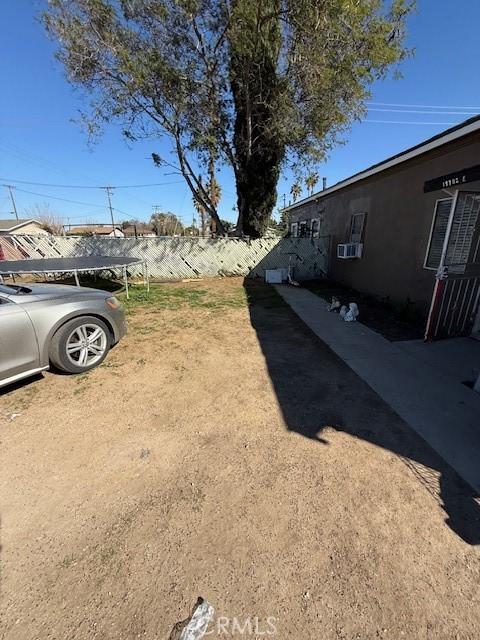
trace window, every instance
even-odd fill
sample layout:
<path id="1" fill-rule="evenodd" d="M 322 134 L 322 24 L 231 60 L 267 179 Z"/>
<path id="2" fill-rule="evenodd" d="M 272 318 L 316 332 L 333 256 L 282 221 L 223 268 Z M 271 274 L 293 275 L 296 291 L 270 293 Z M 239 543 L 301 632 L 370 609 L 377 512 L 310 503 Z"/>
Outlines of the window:
<path id="1" fill-rule="evenodd" d="M 308 236 L 308 222 L 306 221 L 301 221 L 299 225 L 299 235 L 300 237 L 304 237 Z"/>
<path id="2" fill-rule="evenodd" d="M 447 228 L 452 205 L 452 198 L 437 200 L 435 207 L 432 223 L 429 242 L 425 259 L 424 268 L 434 270 L 438 269 L 440 262 Z"/>
<path id="3" fill-rule="evenodd" d="M 296 238 L 297 236 L 298 238 L 298 223 L 292 223 L 291 226 L 290 230 L 291 232 L 291 236 Z"/>
<path id="4" fill-rule="evenodd" d="M 311 237 L 314 238 L 319 238 L 320 220 L 318 219 L 312 219 L 311 224 Z"/>
<path id="5" fill-rule="evenodd" d="M 446 255 L 445 264 L 450 266 L 457 265 L 467 265 L 470 259 L 470 255 L 480 212 L 480 194 L 473 192 L 464 192 L 460 191 L 458 194 L 452 219 L 452 223 Z"/>
<path id="6" fill-rule="evenodd" d="M 366 217 L 366 213 L 352 214 L 350 233 L 350 243 L 362 243 L 363 241 L 364 232 Z"/>

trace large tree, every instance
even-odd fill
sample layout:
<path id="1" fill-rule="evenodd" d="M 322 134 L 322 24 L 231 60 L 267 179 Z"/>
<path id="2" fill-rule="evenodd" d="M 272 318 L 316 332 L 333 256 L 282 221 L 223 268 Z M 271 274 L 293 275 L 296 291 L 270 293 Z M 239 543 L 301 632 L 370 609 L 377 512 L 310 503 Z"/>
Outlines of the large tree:
<path id="1" fill-rule="evenodd" d="M 180 219 L 174 214 L 170 212 L 158 212 L 158 211 L 151 215 L 150 224 L 151 227 L 157 236 L 172 236 L 182 234 L 184 228 Z"/>
<path id="2" fill-rule="evenodd" d="M 59 40 L 58 56 L 65 66 L 70 80 L 88 90 L 93 98 L 86 119 L 91 132 L 96 132 L 104 122 L 121 121 L 125 135 L 131 140 L 166 135 L 171 141 L 176 161 L 153 150 L 152 157 L 157 165 L 172 165 L 183 175 L 197 202 L 215 222 L 220 233 L 224 230 L 215 203 L 199 175 L 211 175 L 212 160 L 232 166 L 236 184 L 239 216 L 237 231 L 256 238 L 264 232 L 276 200 L 276 189 L 280 171 L 287 164 L 299 172 L 308 170 L 323 158 L 352 120 L 362 115 L 372 81 L 382 77 L 409 52 L 404 48 L 404 22 L 412 6 L 408 0 L 52 0 L 44 18 L 48 31 Z"/>

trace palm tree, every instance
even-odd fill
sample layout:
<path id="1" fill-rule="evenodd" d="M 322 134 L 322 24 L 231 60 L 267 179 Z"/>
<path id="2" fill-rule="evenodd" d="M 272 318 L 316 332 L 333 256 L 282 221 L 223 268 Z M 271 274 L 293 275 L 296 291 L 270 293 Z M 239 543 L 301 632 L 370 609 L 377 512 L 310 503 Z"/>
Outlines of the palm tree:
<path id="1" fill-rule="evenodd" d="M 296 181 L 292 186 L 290 190 L 290 194 L 292 195 L 293 202 L 297 202 L 295 201 L 300 197 L 302 190 L 299 181 Z"/>
<path id="2" fill-rule="evenodd" d="M 305 183 L 307 187 L 309 196 L 310 195 L 312 195 L 315 186 L 319 180 L 319 176 L 317 172 L 313 172 L 307 176 L 305 180 Z"/>
<path id="3" fill-rule="evenodd" d="M 209 168 L 210 177 L 209 180 L 205 186 L 205 190 L 209 195 L 210 201 L 217 210 L 221 197 L 221 187 L 215 177 L 215 169 L 214 162 L 211 160 Z M 211 216 L 207 216 L 209 215 L 199 200 L 194 197 L 193 200 L 194 207 L 198 214 L 199 214 L 201 231 L 202 235 L 206 234 L 207 224 L 210 228 L 211 235 L 215 235 L 217 230 L 215 222 Z M 202 185 L 202 176 L 199 176 L 199 181 Z"/>

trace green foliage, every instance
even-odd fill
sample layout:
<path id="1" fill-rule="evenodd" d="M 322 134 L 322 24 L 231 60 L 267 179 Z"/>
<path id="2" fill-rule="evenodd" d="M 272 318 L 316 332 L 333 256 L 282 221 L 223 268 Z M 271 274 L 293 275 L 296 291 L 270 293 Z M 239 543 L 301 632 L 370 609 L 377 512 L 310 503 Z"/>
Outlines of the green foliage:
<path id="1" fill-rule="evenodd" d="M 150 225 L 157 236 L 166 236 L 181 235 L 184 229 L 183 225 L 179 218 L 174 214 L 170 212 L 157 212 L 151 215 Z"/>
<path id="2" fill-rule="evenodd" d="M 92 94 L 92 107 L 85 121 L 89 134 L 96 134 L 105 122 L 119 121 L 128 140 L 165 135 L 171 140 L 176 162 L 153 152 L 152 159 L 158 166 L 171 166 L 184 177 L 195 199 L 223 232 L 213 193 L 198 178 L 198 166 L 204 175 L 212 175 L 212 162 L 228 163 L 234 171 L 238 195 L 238 232 L 255 237 L 263 234 L 276 200 L 276 188 L 281 168 L 287 164 L 300 173 L 312 173 L 312 167 L 332 148 L 353 120 L 362 117 L 372 82 L 383 77 L 409 53 L 404 47 L 404 23 L 412 7 L 410 0 L 201 0 L 52 0 L 44 18 L 47 29 L 59 42 L 58 56 L 72 82 L 87 89 Z"/>
<path id="3" fill-rule="evenodd" d="M 202 236 L 206 235 L 207 227 L 209 228 L 213 236 L 216 231 L 216 227 L 215 223 L 202 203 L 198 190 L 193 196 L 193 204 L 195 209 L 199 215 L 200 219 L 200 228 Z M 210 176 L 208 181 L 204 188 L 213 204 L 217 208 L 221 198 L 221 187 L 215 176 L 215 169 L 213 160 L 210 161 Z M 220 220 L 223 231 L 227 231 L 224 225 L 224 221 Z M 202 177 L 199 175 L 199 182 L 202 183 Z"/>
<path id="4" fill-rule="evenodd" d="M 154 228 L 151 222 L 147 222 L 141 221 L 137 219 L 132 219 L 128 220 L 125 220 L 121 223 L 122 231 L 135 232 L 139 235 L 143 235 L 150 234 L 154 232 Z"/>
<path id="5" fill-rule="evenodd" d="M 299 181 L 297 181 L 292 184 L 290 191 L 290 193 L 292 197 L 293 202 L 295 203 L 301 195 L 302 191 L 302 189 L 301 185 Z"/>
<path id="6" fill-rule="evenodd" d="M 278 63 L 282 44 L 281 23 L 279 16 L 280 4 L 279 0 L 263 0 L 259 3 L 248 0 L 232 0 L 232 15 L 229 33 L 230 55 L 230 82 L 234 102 L 233 135 L 236 163 L 236 178 L 239 218 L 243 232 L 252 237 L 263 236 L 276 201 L 276 188 L 285 151 L 285 142 L 281 133 L 283 105 L 283 98 L 287 85 L 286 79 L 278 73 Z"/>
<path id="7" fill-rule="evenodd" d="M 291 219 L 291 215 L 290 211 L 285 211 L 285 209 L 282 209 L 280 213 L 280 217 L 279 226 L 283 233 L 287 233 L 289 230 Z"/>
<path id="8" fill-rule="evenodd" d="M 194 237 L 200 235 L 200 231 L 198 227 L 191 225 L 184 228 L 184 235 L 186 236 L 190 236 Z"/>
<path id="9" fill-rule="evenodd" d="M 221 221 L 224 228 L 226 232 L 232 231 L 235 225 L 231 222 L 223 219 Z"/>
<path id="10" fill-rule="evenodd" d="M 319 180 L 319 174 L 316 172 L 311 172 L 306 176 L 305 180 L 305 184 L 307 188 L 309 196 L 310 195 L 312 195 L 314 189 Z"/>

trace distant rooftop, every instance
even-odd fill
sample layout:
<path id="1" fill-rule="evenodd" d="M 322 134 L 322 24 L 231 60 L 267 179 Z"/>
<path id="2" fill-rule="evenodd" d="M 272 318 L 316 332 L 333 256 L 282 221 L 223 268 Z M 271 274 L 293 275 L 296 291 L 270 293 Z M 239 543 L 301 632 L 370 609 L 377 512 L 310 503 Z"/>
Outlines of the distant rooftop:
<path id="1" fill-rule="evenodd" d="M 9 219 L 5 220 L 0 219 L 0 231 L 8 231 L 29 223 L 35 222 L 39 224 L 38 220 L 30 219 Z"/>
<path id="2" fill-rule="evenodd" d="M 71 235 L 88 232 L 97 235 L 110 235 L 113 231 L 112 225 L 107 224 L 103 225 L 80 225 L 71 228 L 66 232 Z M 115 231 L 122 231 L 121 226 L 115 226 Z"/>

